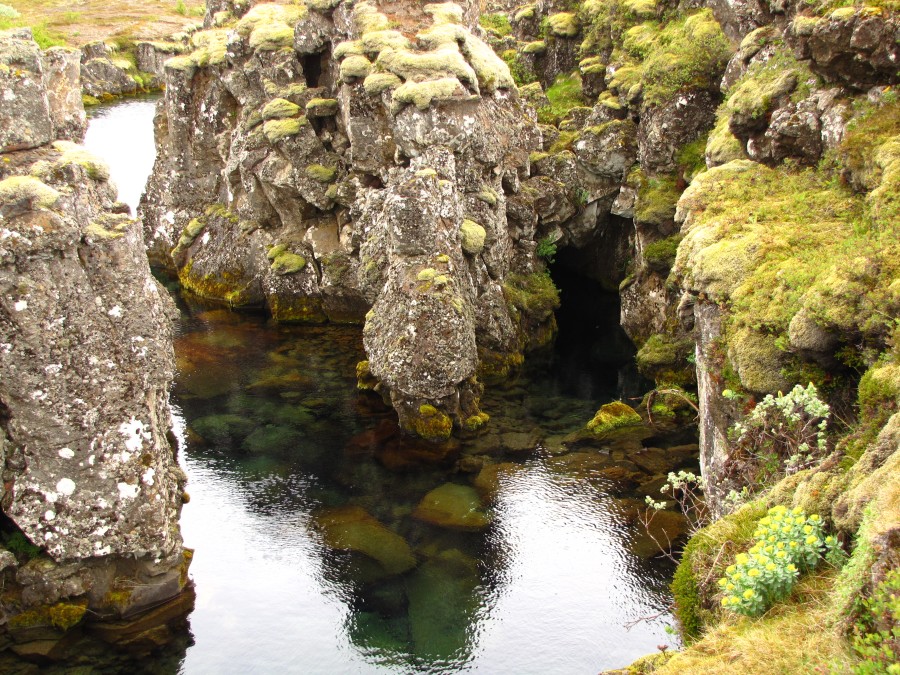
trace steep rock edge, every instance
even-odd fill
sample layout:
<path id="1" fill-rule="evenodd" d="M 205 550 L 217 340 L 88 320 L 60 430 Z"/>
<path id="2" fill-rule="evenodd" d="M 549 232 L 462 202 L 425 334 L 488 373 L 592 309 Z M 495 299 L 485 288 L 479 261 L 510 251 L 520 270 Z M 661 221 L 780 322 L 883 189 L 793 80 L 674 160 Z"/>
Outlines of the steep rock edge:
<path id="1" fill-rule="evenodd" d="M 171 324 L 174 305 L 149 272 L 140 226 L 117 200 L 107 167 L 74 142 L 54 140 L 59 129 L 78 137 L 84 118 L 77 79 L 58 76 L 74 70 L 55 68 L 60 52 L 41 53 L 27 29 L 0 34 L 0 118 L 4 119 L 3 160 L 0 170 L 0 457 L 3 463 L 2 505 L 6 548 L 0 548 L 0 570 L 5 590 L 0 606 L 0 643 L 25 657 L 50 658 L 67 629 L 89 622 L 111 641 L 123 639 L 146 647 L 148 643 L 117 622 L 172 600 L 176 609 L 156 629 L 187 610 L 182 604 L 190 553 L 183 548 L 178 522 L 185 478 L 176 463 L 171 442 L 168 392 L 174 373 Z"/>
<path id="2" fill-rule="evenodd" d="M 529 349 L 544 345 L 553 335 L 556 294 L 534 252 L 538 221 L 534 204 L 547 192 L 522 186 L 528 176 L 529 152 L 539 146 L 541 133 L 518 95 L 507 66 L 467 26 L 474 8 L 448 3 L 392 12 L 367 2 L 353 6 L 256 5 L 242 17 L 193 36 L 194 52 L 166 63 L 166 94 L 157 119 L 158 159 L 141 209 L 152 262 L 176 268 L 186 290 L 239 307 L 265 307 L 277 321 L 363 322 L 368 361 L 359 371 L 396 407 L 403 429 L 434 440 L 481 427 L 488 417 L 479 410 L 480 375 L 504 374 Z M 522 203 L 512 220 L 506 201 L 516 195 Z"/>
<path id="3" fill-rule="evenodd" d="M 758 499 L 739 514 L 725 517 L 690 541 L 674 587 L 682 626 L 690 639 L 721 622 L 722 628 L 696 649 L 674 658 L 665 672 L 747 672 L 746 667 L 795 669 L 838 653 L 844 667 L 853 662 L 846 636 L 860 608 L 847 598 L 867 598 L 897 564 L 896 437 L 892 415 L 898 407 L 897 346 L 897 140 L 900 129 L 896 97 L 898 20 L 895 4 L 878 2 L 836 9 L 829 3 L 709 2 L 690 8 L 666 2 L 587 2 L 574 7 L 548 1 L 509 9 L 499 4 L 482 20 L 492 45 L 509 64 L 523 95 L 535 104 L 547 144 L 533 159 L 532 170 L 556 178 L 578 178 L 578 160 L 614 166 L 623 178 L 608 213 L 633 222 L 633 259 L 621 284 L 622 324 L 639 347 L 638 367 L 663 390 L 698 384 L 702 462 L 711 508 L 724 514 L 726 493 L 748 483 L 729 432 L 766 395 L 814 381 L 837 413 L 826 458 L 774 485 L 749 484 Z M 852 552 L 851 565 L 826 581 L 828 612 L 812 612 L 802 602 L 782 608 L 788 619 L 762 620 L 755 632 L 727 617 L 714 584 L 727 562 L 707 553 L 712 540 L 729 555 L 747 547 L 752 526 L 765 504 L 798 505 L 821 516 Z M 828 624 L 827 640 L 796 646 L 810 620 Z M 670 655 L 637 663 L 630 672 L 650 672 Z M 753 650 L 773 658 L 771 664 L 751 660 Z M 722 638 L 740 639 L 741 656 Z M 780 634 L 785 641 L 781 652 L 773 641 Z M 838 652 L 822 648 L 830 639 Z"/>

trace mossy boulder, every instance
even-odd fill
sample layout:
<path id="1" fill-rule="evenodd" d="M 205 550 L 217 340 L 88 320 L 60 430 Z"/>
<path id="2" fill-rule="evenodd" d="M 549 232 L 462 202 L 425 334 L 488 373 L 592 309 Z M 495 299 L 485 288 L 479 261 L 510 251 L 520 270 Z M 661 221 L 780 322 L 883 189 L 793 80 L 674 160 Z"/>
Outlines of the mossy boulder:
<path id="1" fill-rule="evenodd" d="M 569 12 L 554 13 L 548 17 L 548 27 L 551 34 L 557 37 L 571 38 L 577 36 L 580 30 L 580 25 L 577 14 Z"/>
<path id="2" fill-rule="evenodd" d="M 594 435 L 600 437 L 605 437 L 620 429 L 631 427 L 638 427 L 644 425 L 643 419 L 633 408 L 622 402 L 618 401 L 601 406 L 593 418 L 587 425 L 587 429 Z"/>
<path id="3" fill-rule="evenodd" d="M 312 98 L 306 105 L 306 113 L 308 117 L 330 117 L 337 114 L 339 107 L 337 99 Z"/>
<path id="4" fill-rule="evenodd" d="M 13 176 L 0 181 L 0 202 L 8 204 L 25 203 L 32 208 L 50 208 L 56 203 L 60 196 L 59 192 L 45 184 L 37 178 L 30 176 Z"/>
<path id="5" fill-rule="evenodd" d="M 303 128 L 308 122 L 305 116 L 297 118 L 275 119 L 264 122 L 263 133 L 269 142 L 274 143 L 287 139 L 300 133 Z"/>
<path id="6" fill-rule="evenodd" d="M 448 439 L 452 433 L 453 423 L 451 418 L 430 404 L 422 404 L 416 412 L 406 417 L 404 424 L 411 432 L 426 440 L 435 441 L 442 441 Z"/>
<path id="7" fill-rule="evenodd" d="M 263 108 L 261 113 L 263 121 L 290 118 L 298 116 L 301 111 L 300 107 L 294 103 L 283 98 L 275 98 L 267 103 Z"/>
<path id="8" fill-rule="evenodd" d="M 692 384 L 695 380 L 695 369 L 688 359 L 694 354 L 694 344 L 691 339 L 667 334 L 654 334 L 647 339 L 638 352 L 636 359 L 639 371 L 645 376 L 651 378 L 658 384 L 669 383 L 681 386 Z"/>

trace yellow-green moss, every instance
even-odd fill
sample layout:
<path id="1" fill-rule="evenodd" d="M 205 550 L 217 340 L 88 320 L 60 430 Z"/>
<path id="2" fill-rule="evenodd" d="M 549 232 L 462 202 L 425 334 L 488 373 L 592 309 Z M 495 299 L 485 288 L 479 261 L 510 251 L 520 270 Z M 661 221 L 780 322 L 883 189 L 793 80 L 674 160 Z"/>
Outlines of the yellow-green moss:
<path id="1" fill-rule="evenodd" d="M 271 270 L 279 275 L 287 275 L 294 274 L 303 270 L 307 266 L 307 261 L 303 256 L 286 251 L 281 251 L 272 258 Z"/>
<path id="2" fill-rule="evenodd" d="M 68 141 L 54 141 L 53 148 L 62 153 L 55 163 L 56 168 L 60 168 L 71 165 L 77 165 L 83 168 L 91 179 L 102 181 L 108 181 L 110 177 L 109 168 L 104 162 L 82 146 Z"/>
<path id="3" fill-rule="evenodd" d="M 643 375 L 652 379 L 658 384 L 671 383 L 683 386 L 691 384 L 695 379 L 694 366 L 687 360 L 694 352 L 694 344 L 692 340 L 665 334 L 653 334 L 642 346 L 636 356 L 637 367 Z"/>
<path id="4" fill-rule="evenodd" d="M 729 127 L 729 114 L 723 106 L 717 112 L 717 120 L 715 126 L 708 136 L 705 153 L 710 166 L 722 165 L 734 160 L 747 158 L 743 145 L 731 131 Z"/>
<path id="5" fill-rule="evenodd" d="M 366 93 L 372 96 L 378 95 L 387 90 L 399 87 L 402 83 L 399 77 L 391 73 L 374 73 L 367 76 L 363 83 Z"/>
<path id="6" fill-rule="evenodd" d="M 372 69 L 372 64 L 366 56 L 352 55 L 347 57 L 341 62 L 340 69 L 340 75 L 343 80 L 351 80 L 360 78 L 364 78 L 369 75 Z"/>
<path id="7" fill-rule="evenodd" d="M 11 629 L 19 629 L 51 625 L 63 631 L 67 631 L 81 621 L 87 610 L 87 601 L 77 603 L 71 603 L 61 602 L 51 605 L 44 606 L 17 614 L 9 619 L 8 624 Z"/>
<path id="8" fill-rule="evenodd" d="M 327 317 L 322 308 L 322 303 L 320 299 L 315 297 L 294 296 L 288 297 L 277 295 L 268 298 L 269 309 L 274 320 L 283 323 L 295 323 L 318 324 L 327 322 Z"/>
<path id="9" fill-rule="evenodd" d="M 533 4 L 527 5 L 517 11 L 513 17 L 513 22 L 518 23 L 524 21 L 533 19 L 536 14 L 536 6 Z"/>
<path id="10" fill-rule="evenodd" d="M 524 357 L 522 353 L 517 351 L 509 352 L 499 352 L 480 348 L 478 353 L 479 357 L 478 369 L 477 372 L 479 380 L 489 381 L 498 381 L 508 377 L 510 373 L 522 366 L 524 362 Z"/>
<path id="11" fill-rule="evenodd" d="M 468 416 L 464 422 L 464 426 L 468 431 L 473 432 L 477 431 L 485 426 L 489 422 L 490 416 L 486 413 L 481 412 Z"/>
<path id="12" fill-rule="evenodd" d="M 28 200 L 32 205 L 42 208 L 51 208 L 60 197 L 60 193 L 45 184 L 37 178 L 30 176 L 13 176 L 0 181 L 0 202 L 7 203 L 14 203 Z"/>
<path id="13" fill-rule="evenodd" d="M 475 195 L 476 199 L 493 207 L 497 205 L 499 198 L 496 192 L 490 188 L 486 188 Z"/>
<path id="14" fill-rule="evenodd" d="M 538 55 L 545 53 L 547 48 L 545 40 L 538 40 L 536 41 L 528 42 L 522 47 L 521 51 L 523 54 Z"/>
<path id="15" fill-rule="evenodd" d="M 601 437 L 605 436 L 616 430 L 627 427 L 642 426 L 644 422 L 638 413 L 627 404 L 617 401 L 602 406 L 587 424 L 587 429 L 595 435 Z"/>
<path id="16" fill-rule="evenodd" d="M 102 102 L 97 98 L 90 95 L 84 94 L 82 96 L 82 102 L 85 107 L 95 106 L 100 104 Z"/>
<path id="17" fill-rule="evenodd" d="M 580 25 L 576 14 L 569 12 L 562 12 L 548 16 L 548 27 L 551 34 L 558 37 L 574 37 L 580 32 Z"/>
<path id="18" fill-rule="evenodd" d="M 310 8 L 320 12 L 327 12 L 338 6 L 342 0 L 304 0 L 305 4 Z"/>
<path id="19" fill-rule="evenodd" d="M 464 219 L 460 227 L 460 237 L 463 250 L 471 255 L 476 255 L 480 254 L 484 247 L 486 235 L 484 227 L 472 220 L 468 219 Z"/>
<path id="20" fill-rule="evenodd" d="M 661 175 L 653 178 L 642 177 L 639 183 L 638 193 L 634 211 L 635 220 L 640 223 L 658 226 L 671 222 L 675 214 L 675 207 L 681 192 L 677 185 L 676 177 L 672 175 Z"/>
<path id="21" fill-rule="evenodd" d="M 297 118 L 290 118 L 266 121 L 263 126 L 263 132 L 268 140 L 273 143 L 298 134 L 308 122 L 305 116 Z"/>
<path id="22" fill-rule="evenodd" d="M 448 439 L 452 432 L 452 419 L 430 404 L 422 404 L 418 410 L 418 415 L 411 415 L 406 422 L 408 430 L 413 432 L 421 438 L 432 441 L 440 441 Z"/>
<path id="23" fill-rule="evenodd" d="M 479 17 L 479 25 L 486 30 L 500 37 L 504 37 L 512 32 L 512 27 L 508 18 L 505 14 L 496 13 L 482 14 Z"/>
<path id="24" fill-rule="evenodd" d="M 427 109 L 433 102 L 450 100 L 462 91 L 462 85 L 456 77 L 448 77 L 443 79 L 419 82 L 407 81 L 394 91 L 393 100 L 400 104 L 414 104 L 420 110 Z"/>
<path id="25" fill-rule="evenodd" d="M 301 110 L 299 106 L 283 98 L 275 98 L 267 103 L 263 108 L 261 112 L 262 119 L 266 121 L 295 117 L 299 114 Z"/>
<path id="26" fill-rule="evenodd" d="M 248 37 L 251 48 L 261 51 L 273 51 L 293 45 L 294 25 L 304 18 L 309 12 L 304 5 L 280 5 L 268 3 L 254 5 L 236 25 L 236 31 L 243 37 Z"/>
<path id="27" fill-rule="evenodd" d="M 801 98 L 808 90 L 808 86 L 804 83 L 812 77 L 806 65 L 800 63 L 785 46 L 777 50 L 769 60 L 755 62 L 730 90 L 726 103 L 726 109 L 732 117 L 744 123 L 761 118 L 768 114 L 777 100 L 788 95 L 795 94 L 794 98 Z"/>
<path id="28" fill-rule="evenodd" d="M 392 72 L 405 80 L 405 85 L 425 84 L 429 81 L 436 82 L 446 82 L 455 79 L 477 87 L 478 81 L 475 71 L 462 55 L 457 45 L 453 43 L 428 52 L 414 52 L 406 50 L 385 49 L 379 55 L 375 63 L 383 70 Z"/>
<path id="29" fill-rule="evenodd" d="M 337 175 L 337 171 L 335 168 L 329 167 L 319 164 L 310 164 L 305 169 L 305 173 L 308 178 L 320 183 L 330 183 L 334 181 Z"/>
<path id="30" fill-rule="evenodd" d="M 338 111 L 339 105 L 337 99 L 313 98 L 306 105 L 307 115 L 318 117 L 334 116 Z"/>

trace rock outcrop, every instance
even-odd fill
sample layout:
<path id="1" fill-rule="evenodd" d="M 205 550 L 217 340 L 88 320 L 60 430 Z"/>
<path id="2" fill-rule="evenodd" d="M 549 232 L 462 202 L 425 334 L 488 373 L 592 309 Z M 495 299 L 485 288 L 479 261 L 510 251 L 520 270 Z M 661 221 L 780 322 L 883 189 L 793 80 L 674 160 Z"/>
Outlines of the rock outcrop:
<path id="1" fill-rule="evenodd" d="M 1 549 L 4 596 L 0 603 L 0 641 L 26 653 L 31 640 L 57 641 L 65 630 L 84 620 L 101 621 L 130 616 L 178 596 L 185 586 L 188 557 L 182 545 L 178 522 L 185 477 L 176 464 L 170 438 L 168 391 L 175 370 L 171 342 L 171 301 L 150 274 L 144 253 L 140 226 L 117 201 L 107 167 L 74 142 L 54 139 L 54 130 L 75 135 L 85 119 L 77 85 L 77 64 L 66 51 L 43 55 L 27 31 L 0 34 L 0 71 L 12 81 L 4 82 L 0 116 L 21 123 L 4 125 L 3 159 L 0 178 L 0 442 L 3 476 L 0 500 L 5 518 L 2 537 L 9 550 Z M 53 64 L 49 73 L 42 69 L 43 58 Z"/>
<path id="2" fill-rule="evenodd" d="M 544 344 L 552 335 L 555 294 L 535 253 L 540 191 L 524 183 L 529 175 L 529 152 L 540 147 L 541 135 L 504 62 L 478 37 L 471 23 L 474 8 L 447 3 L 400 9 L 368 3 L 322 7 L 257 4 L 240 18 L 220 19 L 190 39 L 194 51 L 166 63 L 166 94 L 157 119 L 158 160 L 141 210 L 152 261 L 176 268 L 186 290 L 236 306 L 264 306 L 277 321 L 364 322 L 368 374 L 398 411 L 403 428 L 430 439 L 446 438 L 453 429 L 476 429 L 487 420 L 478 407 L 480 373 L 506 372 L 527 349 Z"/>

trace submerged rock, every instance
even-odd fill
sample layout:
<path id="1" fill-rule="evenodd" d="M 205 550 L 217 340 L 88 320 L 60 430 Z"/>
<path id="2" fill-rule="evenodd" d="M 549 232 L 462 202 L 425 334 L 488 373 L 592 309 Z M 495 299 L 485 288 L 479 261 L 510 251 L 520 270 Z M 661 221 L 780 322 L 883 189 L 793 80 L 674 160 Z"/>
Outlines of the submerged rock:
<path id="1" fill-rule="evenodd" d="M 355 505 L 327 510 L 316 517 L 316 523 L 322 532 L 327 546 L 334 549 L 359 553 L 377 562 L 387 575 L 401 574 L 415 567 L 416 561 L 408 544 L 400 535 L 394 533 L 363 509 Z"/>
<path id="2" fill-rule="evenodd" d="M 472 487 L 450 483 L 446 483 L 425 495 L 414 510 L 413 516 L 418 519 L 442 527 L 453 529 L 478 531 L 490 525 L 491 518 L 485 511 L 480 497 L 477 491 Z"/>

